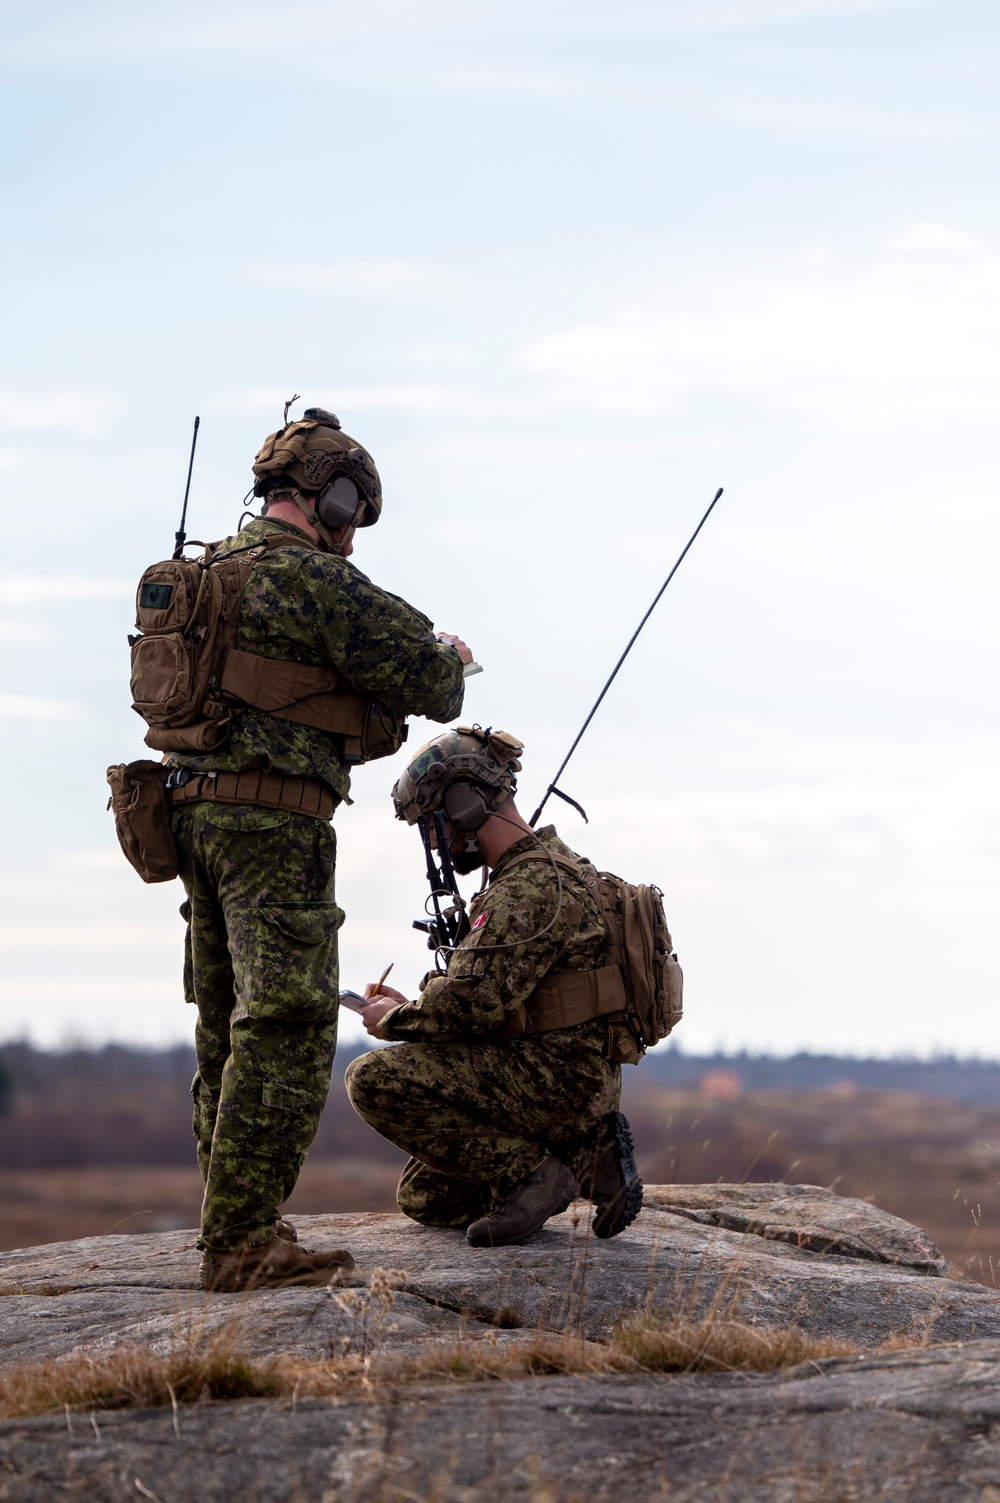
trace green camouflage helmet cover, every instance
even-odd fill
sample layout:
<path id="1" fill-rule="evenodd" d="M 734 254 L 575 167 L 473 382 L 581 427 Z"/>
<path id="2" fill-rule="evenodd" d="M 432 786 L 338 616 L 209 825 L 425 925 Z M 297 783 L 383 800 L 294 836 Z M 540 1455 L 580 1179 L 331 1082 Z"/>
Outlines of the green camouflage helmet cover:
<path id="1" fill-rule="evenodd" d="M 306 408 L 302 420 L 290 423 L 268 436 L 255 458 L 253 466 L 255 496 L 265 496 L 284 481 L 303 492 L 317 493 L 339 476 L 345 476 L 354 482 L 365 504 L 363 518 L 357 525 L 364 527 L 378 522 L 382 506 L 381 483 L 374 462 L 366 450 L 341 430 L 340 420 L 323 408 Z"/>
<path id="2" fill-rule="evenodd" d="M 437 736 L 420 748 L 393 788 L 392 796 L 397 818 L 414 825 L 420 816 L 441 809 L 445 791 L 455 783 L 469 782 L 481 791 L 491 812 L 516 790 L 516 773 L 521 770 L 522 743 L 508 732 L 464 725 Z"/>

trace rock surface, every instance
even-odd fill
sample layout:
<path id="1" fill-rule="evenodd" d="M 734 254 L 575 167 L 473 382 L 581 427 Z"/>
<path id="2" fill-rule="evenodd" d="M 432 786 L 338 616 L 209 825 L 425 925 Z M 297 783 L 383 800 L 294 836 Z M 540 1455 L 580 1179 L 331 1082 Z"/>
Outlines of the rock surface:
<path id="1" fill-rule="evenodd" d="M 176 1419 L 169 1409 L 0 1423 L 0 1500 L 159 1498 L 164 1503 L 193 1499 L 389 1500 L 397 1498 L 535 1500 L 671 1497 L 837 1503 L 839 1499 L 1000 1500 L 1000 1293 L 954 1278 L 927 1235 L 866 1204 L 803 1186 L 658 1186 L 647 1189 L 646 1210 L 622 1236 L 601 1244 L 589 1234 L 586 1206 L 574 1206 L 524 1247 L 472 1251 L 459 1233 L 421 1228 L 399 1216 L 366 1214 L 300 1218 L 299 1237 L 310 1246 L 348 1246 L 358 1260 L 351 1291 L 297 1290 L 206 1297 L 199 1292 L 192 1232 L 96 1238 L 0 1254 L 3 1362 L 127 1345 L 165 1349 L 193 1331 L 237 1321 L 242 1348 L 258 1356 L 290 1351 L 305 1357 L 411 1349 L 441 1340 L 520 1339 L 529 1330 L 574 1330 L 599 1340 L 648 1305 L 697 1316 L 713 1305 L 750 1322 L 842 1337 L 868 1353 L 894 1335 L 936 1344 L 883 1356 L 809 1363 L 786 1374 L 560 1378 L 383 1389 L 373 1398 L 299 1403 L 265 1400 L 184 1408 Z M 375 1267 L 397 1269 L 400 1284 L 388 1311 L 364 1292 Z"/>

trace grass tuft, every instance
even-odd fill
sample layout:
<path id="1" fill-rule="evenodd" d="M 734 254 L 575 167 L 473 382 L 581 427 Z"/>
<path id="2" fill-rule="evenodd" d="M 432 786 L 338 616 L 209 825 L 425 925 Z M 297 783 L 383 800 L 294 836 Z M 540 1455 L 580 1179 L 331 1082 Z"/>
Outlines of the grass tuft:
<path id="1" fill-rule="evenodd" d="M 69 1293 L 76 1292 L 76 1285 L 41 1284 L 34 1286 L 26 1286 L 7 1284 L 0 1284 L 0 1297 L 11 1296 L 57 1296 Z"/>
<path id="2" fill-rule="evenodd" d="M 622 1326 L 615 1334 L 610 1347 L 619 1354 L 633 1360 L 640 1371 L 652 1373 L 675 1372 L 770 1372 L 812 1361 L 858 1354 L 857 1346 L 844 1340 L 811 1337 L 796 1326 L 771 1330 L 732 1319 L 714 1318 L 697 1322 L 684 1320 L 662 1323 L 647 1319 Z"/>
<path id="3" fill-rule="evenodd" d="M 161 1355 L 140 1347 L 119 1349 L 106 1354 L 74 1353 L 56 1358 L 15 1363 L 0 1368 L 0 1418 L 16 1418 L 66 1409 L 85 1411 L 156 1407 L 178 1403 L 191 1404 L 209 1399 L 226 1400 L 275 1395 L 285 1390 L 273 1364 L 257 1363 L 220 1341 L 191 1342 Z"/>

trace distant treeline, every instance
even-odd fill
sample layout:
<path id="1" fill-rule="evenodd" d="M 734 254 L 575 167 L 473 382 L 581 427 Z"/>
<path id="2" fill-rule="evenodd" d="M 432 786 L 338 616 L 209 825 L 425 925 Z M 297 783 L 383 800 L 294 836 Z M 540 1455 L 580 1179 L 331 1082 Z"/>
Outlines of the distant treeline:
<path id="1" fill-rule="evenodd" d="M 709 1072 L 724 1071 L 736 1075 L 744 1091 L 774 1090 L 795 1091 L 824 1089 L 850 1082 L 862 1090 L 890 1091 L 969 1102 L 1000 1103 L 1000 1061 L 944 1056 L 927 1060 L 905 1059 L 868 1059 L 804 1053 L 784 1057 L 744 1054 L 687 1055 L 677 1048 L 661 1047 L 645 1059 L 641 1069 L 655 1075 L 658 1084 L 685 1089 L 695 1088 Z"/>
<path id="2" fill-rule="evenodd" d="M 192 1160 L 190 1083 L 194 1072 L 193 1051 L 185 1045 L 156 1052 L 113 1045 L 94 1050 L 41 1051 L 23 1043 L 0 1045 L 0 1168 L 38 1168 L 94 1165 L 189 1164 Z M 652 1090 L 701 1090 L 711 1098 L 766 1091 L 807 1092 L 837 1089 L 844 1098 L 859 1091 L 892 1091 L 969 1103 L 1000 1103 L 1000 1062 L 944 1058 L 933 1060 L 872 1060 L 805 1054 L 783 1058 L 742 1054 L 689 1055 L 670 1047 L 654 1051 L 638 1070 L 626 1069 L 626 1098 L 642 1115 L 643 1099 Z M 399 1155 L 355 1115 L 339 1082 L 348 1061 L 365 1050 L 362 1044 L 338 1050 L 335 1081 L 313 1150 L 314 1156 L 395 1160 Z"/>
<path id="3" fill-rule="evenodd" d="M 95 1050 L 42 1051 L 20 1043 L 0 1046 L 0 1065 L 7 1079 L 8 1110 L 0 1122 L 0 1168 L 32 1169 L 97 1165 L 187 1165 L 193 1161 L 191 1084 L 195 1067 L 193 1050 L 186 1045 L 158 1051 L 111 1045 Z M 399 1154 L 356 1116 L 341 1088 L 332 1090 L 312 1152 L 321 1157 L 382 1158 L 394 1162 Z M 341 1078 L 346 1064 L 361 1048 L 338 1050 L 337 1070 Z"/>

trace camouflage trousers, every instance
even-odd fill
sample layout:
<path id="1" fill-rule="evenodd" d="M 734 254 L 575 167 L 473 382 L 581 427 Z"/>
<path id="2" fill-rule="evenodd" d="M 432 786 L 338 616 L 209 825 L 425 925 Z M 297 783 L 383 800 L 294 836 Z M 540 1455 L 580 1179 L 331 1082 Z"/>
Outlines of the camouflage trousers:
<path id="1" fill-rule="evenodd" d="M 203 801 L 174 811 L 173 824 L 187 899 L 180 911 L 187 922 L 184 981 L 186 1000 L 197 1006 L 193 1128 L 205 1187 L 200 1244 L 222 1249 L 268 1242 L 273 1236 L 279 1209 L 293 1189 L 328 1095 L 335 1050 L 339 1002 L 337 933 L 344 915 L 334 902 L 335 835 L 322 820 L 249 806 L 223 806 Z"/>
<path id="2" fill-rule="evenodd" d="M 428 1225 L 465 1227 L 489 1209 L 491 1202 L 524 1180 L 544 1159 L 596 1125 L 602 1116 L 620 1104 L 621 1069 L 603 1058 L 605 1027 L 600 1022 L 497 1043 L 400 1044 L 365 1054 L 349 1064 L 345 1080 L 352 1105 L 371 1126 L 411 1155 L 397 1189 L 397 1204 L 408 1217 Z"/>

